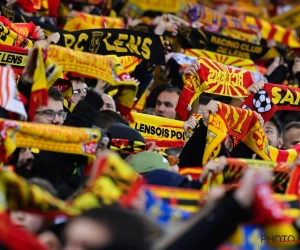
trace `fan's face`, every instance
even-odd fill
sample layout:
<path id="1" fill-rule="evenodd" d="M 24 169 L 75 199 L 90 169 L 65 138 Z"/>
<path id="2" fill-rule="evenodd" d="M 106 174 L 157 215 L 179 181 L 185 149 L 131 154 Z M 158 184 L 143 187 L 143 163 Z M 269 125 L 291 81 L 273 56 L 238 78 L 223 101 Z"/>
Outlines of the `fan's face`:
<path id="1" fill-rule="evenodd" d="M 266 134 L 268 141 L 269 145 L 276 148 L 280 148 L 282 146 L 281 139 L 279 136 L 278 131 L 276 127 L 272 122 L 269 121 L 264 124 L 264 130 Z"/>
<path id="2" fill-rule="evenodd" d="M 300 142 L 300 129 L 296 128 L 291 128 L 290 130 L 286 131 L 283 135 L 283 139 L 284 149 L 290 149 Z"/>

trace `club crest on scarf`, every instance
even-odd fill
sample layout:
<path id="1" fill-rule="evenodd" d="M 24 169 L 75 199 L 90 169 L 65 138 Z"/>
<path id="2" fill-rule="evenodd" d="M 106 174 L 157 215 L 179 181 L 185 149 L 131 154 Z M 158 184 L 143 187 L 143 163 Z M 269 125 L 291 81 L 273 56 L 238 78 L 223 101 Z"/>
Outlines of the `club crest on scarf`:
<path id="1" fill-rule="evenodd" d="M 100 41 L 103 36 L 103 32 L 92 32 L 92 37 L 91 44 L 89 48 L 90 51 L 95 54 L 97 53 L 100 46 Z"/>

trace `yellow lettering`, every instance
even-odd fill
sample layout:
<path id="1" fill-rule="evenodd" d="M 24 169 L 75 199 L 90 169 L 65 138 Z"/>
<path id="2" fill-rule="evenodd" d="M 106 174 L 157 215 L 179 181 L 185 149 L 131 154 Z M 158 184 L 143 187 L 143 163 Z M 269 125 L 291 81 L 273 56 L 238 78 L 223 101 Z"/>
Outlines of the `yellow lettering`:
<path id="1" fill-rule="evenodd" d="M 106 36 L 103 40 L 104 44 L 105 42 L 106 48 L 108 51 L 115 51 L 116 50 L 116 46 L 114 45 L 109 44 L 107 40 L 108 39 L 111 37 L 111 33 L 108 33 L 107 38 Z"/>
<path id="2" fill-rule="evenodd" d="M 281 99 L 281 93 L 280 95 L 281 89 L 278 87 L 274 87 L 271 89 L 272 97 L 272 101 L 275 105 L 278 104 Z"/>
<path id="3" fill-rule="evenodd" d="M 131 53 L 136 53 L 137 55 L 141 55 L 140 51 L 139 53 L 138 47 L 141 43 L 141 37 L 138 36 L 137 39 L 136 43 L 135 41 L 135 37 L 131 35 L 130 34 L 130 39 L 128 43 L 126 45 L 128 49 L 129 49 Z"/>
<path id="4" fill-rule="evenodd" d="M 74 46 L 74 50 L 81 51 L 85 50 L 84 49 L 84 46 L 80 46 L 80 47 L 78 46 L 81 42 L 85 40 L 85 42 L 88 38 L 88 35 L 85 33 L 81 33 L 78 38 L 78 40 L 75 44 Z"/>
<path id="5" fill-rule="evenodd" d="M 299 105 L 300 99 L 300 92 L 299 92 L 295 90 L 296 94 L 296 96 L 295 105 Z"/>
<path id="6" fill-rule="evenodd" d="M 124 46 L 123 48 L 124 41 L 123 40 L 127 41 L 126 40 L 128 39 L 128 35 L 126 34 L 119 34 L 118 39 L 114 41 L 114 42 L 116 49 L 117 52 L 127 52 L 127 50 Z"/>
<path id="7" fill-rule="evenodd" d="M 74 43 L 76 39 L 75 38 L 73 35 L 69 34 L 63 34 L 65 42 L 65 44 L 67 48 L 71 48 L 71 47 Z"/>
<path id="8" fill-rule="evenodd" d="M 292 92 L 288 89 L 287 88 L 287 92 L 285 96 L 284 96 L 280 102 L 280 104 L 289 103 L 292 105 L 294 101 L 294 97 Z"/>
<path id="9" fill-rule="evenodd" d="M 149 38 L 145 38 L 142 45 L 142 55 L 145 59 L 149 59 L 151 54 L 151 52 L 149 46 L 150 45 L 152 44 L 152 40 Z"/>

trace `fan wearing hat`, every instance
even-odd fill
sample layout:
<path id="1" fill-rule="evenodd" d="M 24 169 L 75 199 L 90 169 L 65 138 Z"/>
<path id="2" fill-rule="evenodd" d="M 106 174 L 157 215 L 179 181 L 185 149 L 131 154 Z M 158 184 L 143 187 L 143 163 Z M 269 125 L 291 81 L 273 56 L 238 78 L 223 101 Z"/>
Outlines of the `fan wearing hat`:
<path id="1" fill-rule="evenodd" d="M 226 164 L 226 158 L 222 157 L 209 161 L 204 167 L 201 175 L 198 180 L 189 180 L 189 178 L 181 175 L 172 171 L 168 160 L 161 155 L 157 153 L 153 152 L 143 152 L 135 155 L 129 162 L 129 164 L 137 173 L 142 175 L 146 179 L 148 184 L 153 185 L 159 185 L 163 186 L 185 188 L 200 189 L 207 177 L 210 171 L 216 173 L 222 171 L 222 170 Z"/>

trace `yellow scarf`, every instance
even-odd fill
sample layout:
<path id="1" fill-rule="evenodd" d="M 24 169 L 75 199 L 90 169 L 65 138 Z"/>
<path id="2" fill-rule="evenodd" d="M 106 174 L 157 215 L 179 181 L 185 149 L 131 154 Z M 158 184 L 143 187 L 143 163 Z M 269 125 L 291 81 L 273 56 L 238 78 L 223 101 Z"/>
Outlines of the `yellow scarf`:
<path id="1" fill-rule="evenodd" d="M 83 30 L 101 28 L 125 28 L 124 21 L 120 18 L 115 18 L 103 16 L 99 16 L 87 14 L 86 13 L 78 12 L 77 16 L 69 20 L 68 20 L 63 29 L 70 32 L 79 30 Z"/>
<path id="2" fill-rule="evenodd" d="M 97 144 L 101 136 L 99 129 L 78 128 L 63 126 L 52 125 L 27 122 L 22 122 L 0 119 L 0 135 L 4 148 L 4 152 L 1 150 L 0 161 L 1 163 L 10 156 L 14 152 L 17 147 L 23 148 L 28 147 L 38 148 L 40 150 L 51 151 L 65 153 L 85 155 L 94 160 Z"/>

